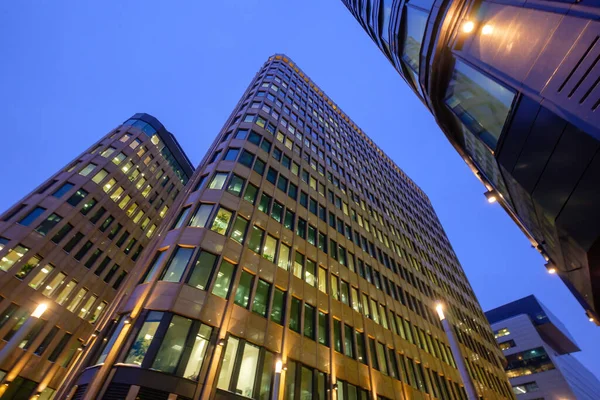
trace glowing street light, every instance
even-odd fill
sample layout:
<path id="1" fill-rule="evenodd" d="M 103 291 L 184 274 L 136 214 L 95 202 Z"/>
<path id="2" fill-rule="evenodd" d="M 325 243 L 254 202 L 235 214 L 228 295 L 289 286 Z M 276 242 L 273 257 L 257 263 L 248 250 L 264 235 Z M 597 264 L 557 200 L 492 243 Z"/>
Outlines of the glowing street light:
<path id="1" fill-rule="evenodd" d="M 40 318 L 44 313 L 47 310 L 48 306 L 46 303 L 40 303 L 35 309 L 31 316 L 35 318 Z"/>
<path id="2" fill-rule="evenodd" d="M 495 190 L 490 190 L 484 193 L 484 194 L 487 199 L 488 203 L 493 203 L 497 201 L 497 194 Z"/>
<path id="3" fill-rule="evenodd" d="M 462 26 L 462 31 L 465 33 L 469 33 L 473 31 L 475 27 L 475 23 L 472 21 L 466 21 Z"/>

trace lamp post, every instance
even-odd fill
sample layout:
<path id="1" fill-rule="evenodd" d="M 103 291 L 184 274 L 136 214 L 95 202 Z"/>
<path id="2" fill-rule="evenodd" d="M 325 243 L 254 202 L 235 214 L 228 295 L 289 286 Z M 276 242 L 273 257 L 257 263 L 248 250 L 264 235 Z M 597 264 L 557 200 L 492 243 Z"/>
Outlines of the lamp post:
<path id="1" fill-rule="evenodd" d="M 279 397 L 279 393 L 281 380 L 281 376 L 283 369 L 284 371 L 284 366 L 282 358 L 280 356 L 276 358 L 275 367 L 275 372 L 273 388 L 271 399 L 272 400 L 277 400 Z"/>
<path id="2" fill-rule="evenodd" d="M 0 365 L 2 365 L 13 351 L 33 328 L 39 319 L 47 309 L 48 307 L 46 303 L 40 303 L 34 311 L 26 321 L 6 344 L 0 352 Z"/>
<path id="3" fill-rule="evenodd" d="M 478 400 L 478 396 L 470 376 L 467 370 L 465 362 L 463 358 L 454 332 L 444 313 L 444 307 L 441 302 L 437 302 L 435 308 L 449 342 L 451 350 L 455 360 L 457 368 L 462 379 L 468 400 Z"/>

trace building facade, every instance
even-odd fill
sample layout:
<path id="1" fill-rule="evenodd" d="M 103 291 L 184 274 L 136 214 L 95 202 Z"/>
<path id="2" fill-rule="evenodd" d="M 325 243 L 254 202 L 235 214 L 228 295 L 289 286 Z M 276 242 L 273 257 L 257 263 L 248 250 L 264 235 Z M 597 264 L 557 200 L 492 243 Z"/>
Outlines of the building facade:
<path id="1" fill-rule="evenodd" d="M 575 358 L 571 354 L 580 350 L 562 323 L 541 304 L 535 297 L 531 295 L 486 312 L 487 317 L 492 326 L 496 338 L 507 359 L 506 370 L 514 392 L 519 400 L 596 400 L 600 391 L 600 381 Z"/>
<path id="2" fill-rule="evenodd" d="M 47 305 L 47 309 L 6 360 L 0 364 L 1 399 L 28 399 L 39 394 L 38 399 L 50 399 L 89 340 L 108 321 L 119 292 L 139 257 L 154 237 L 169 208 L 192 174 L 193 168 L 173 137 L 158 120 L 147 114 L 137 114 L 109 133 L 0 216 L 0 337 L 5 345 L 19 333 L 38 304 Z"/>
<path id="3" fill-rule="evenodd" d="M 160 239 L 144 256 L 129 297 L 123 301 L 111 325 L 89 349 L 74 384 L 64 388 L 70 399 L 331 399 L 426 399 L 465 400 L 466 396 L 442 327 L 433 307 L 436 300 L 444 300 L 479 393 L 488 400 L 513 398 L 502 366 L 503 358 L 470 286 L 426 195 L 285 55 L 274 55 L 264 64 L 247 89 L 185 189 L 178 210 L 160 232 Z"/>
<path id="4" fill-rule="evenodd" d="M 600 5 L 596 0 L 550 1 L 484 0 L 342 0 L 348 9 L 435 118 L 443 132 L 487 189 L 486 196 L 490 202 L 498 201 L 546 259 L 548 270 L 558 274 L 597 325 L 596 311 L 600 305 L 600 239 L 600 190 L 597 184 L 600 180 L 600 116 L 596 109 L 600 103 L 599 66 Z"/>

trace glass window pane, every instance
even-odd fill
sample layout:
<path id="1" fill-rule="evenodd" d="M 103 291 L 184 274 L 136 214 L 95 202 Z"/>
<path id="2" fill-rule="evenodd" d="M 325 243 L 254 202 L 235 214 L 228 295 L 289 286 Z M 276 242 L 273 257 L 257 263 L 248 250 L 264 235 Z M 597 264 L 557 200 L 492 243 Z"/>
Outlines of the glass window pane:
<path id="1" fill-rule="evenodd" d="M 319 343 L 328 346 L 329 331 L 328 322 L 328 314 L 322 313 L 324 312 L 319 311 L 318 316 L 318 339 Z"/>
<path id="2" fill-rule="evenodd" d="M 318 274 L 319 272 L 318 281 L 318 288 L 321 292 L 326 293 L 327 293 L 327 272 L 325 268 L 319 267 L 319 269 Z"/>
<path id="3" fill-rule="evenodd" d="M 285 292 L 284 292 L 278 288 L 275 288 L 273 296 L 273 301 L 271 315 L 271 320 L 279 324 L 283 323 L 284 310 L 285 304 Z"/>
<path id="4" fill-rule="evenodd" d="M 252 288 L 252 284 L 254 276 L 246 271 L 242 271 L 242 272 L 235 296 L 234 303 L 242 307 L 247 308 L 249 303 L 250 293 Z"/>
<path id="5" fill-rule="evenodd" d="M 161 345 L 153 363 L 151 368 L 160 371 L 170 373 L 174 373 L 176 370 L 183 351 L 189 330 L 193 320 L 176 315 L 174 315 L 170 323 L 167 331 L 164 337 L 161 341 Z"/>
<path id="6" fill-rule="evenodd" d="M 248 221 L 245 219 L 239 216 L 238 215 L 233 226 L 232 231 L 230 237 L 237 242 L 241 244 L 245 243 L 244 242 Z"/>
<path id="7" fill-rule="evenodd" d="M 143 283 L 146 283 L 151 281 L 158 272 L 164 258 L 166 254 L 166 251 L 161 251 L 156 255 L 152 264 L 147 273 L 146 272 L 146 277 L 144 278 Z"/>
<path id="8" fill-rule="evenodd" d="M 194 215 L 190 221 L 189 226 L 196 227 L 204 227 L 213 209 L 213 205 L 209 204 L 200 204 L 200 205 Z"/>
<path id="9" fill-rule="evenodd" d="M 212 225 L 211 230 L 220 234 L 225 235 L 229 226 L 229 223 L 232 216 L 232 212 L 221 207 L 218 211 L 215 217 Z"/>
<path id="10" fill-rule="evenodd" d="M 37 273 L 29 283 L 29 286 L 36 290 L 40 287 L 49 275 L 53 270 L 55 268 L 51 264 L 47 264 L 47 265 L 40 269 Z"/>
<path id="11" fill-rule="evenodd" d="M 280 243 L 278 259 L 278 263 L 277 263 L 279 267 L 285 269 L 283 270 L 288 270 L 290 254 L 291 248 L 285 244 L 284 243 Z"/>
<path id="12" fill-rule="evenodd" d="M 239 340 L 236 338 L 230 336 L 227 342 L 227 345 L 224 354 L 220 372 L 218 380 L 217 387 L 223 390 L 229 390 L 229 388 L 234 367 L 235 358 L 239 344 Z"/>
<path id="13" fill-rule="evenodd" d="M 127 364 L 133 364 L 141 366 L 146 353 L 155 335 L 163 315 L 162 312 L 151 311 L 146 318 L 131 348 L 130 349 L 124 362 Z"/>
<path id="14" fill-rule="evenodd" d="M 342 352 L 342 348 L 341 329 L 341 321 L 336 319 L 333 319 L 334 333 L 334 347 L 335 351 L 340 352 Z"/>
<path id="15" fill-rule="evenodd" d="M 214 267 L 217 256 L 211 253 L 201 251 L 197 259 L 191 274 L 188 280 L 188 284 L 199 289 L 206 290 L 208 283 Z"/>
<path id="16" fill-rule="evenodd" d="M 226 299 L 230 288 L 235 266 L 227 261 L 223 260 L 220 267 L 219 271 L 215 280 L 215 285 L 212 292 L 215 295 Z"/>
<path id="17" fill-rule="evenodd" d="M 191 258 L 195 248 L 190 248 L 178 247 L 174 255 L 171 259 L 167 267 L 164 271 L 162 275 L 161 280 L 169 282 L 179 282 L 184 273 L 185 269 Z"/>
<path id="18" fill-rule="evenodd" d="M 8 251 L 8 253 L 3 256 L 0 260 L 0 270 L 5 271 L 9 269 L 25 255 L 30 249 L 21 245 L 17 245 L 16 247 Z"/>
<path id="19" fill-rule="evenodd" d="M 194 343 L 188 360 L 183 375 L 184 378 L 193 380 L 197 380 L 200 372 L 212 332 L 212 328 L 203 324 L 195 336 Z"/>
<path id="20" fill-rule="evenodd" d="M 253 226 L 250 238 L 248 245 L 249 249 L 257 253 L 260 253 L 260 251 L 264 234 L 264 230 L 261 229 L 256 226 Z"/>
<path id="21" fill-rule="evenodd" d="M 287 362 L 288 369 L 286 372 L 285 385 L 284 396 L 284 400 L 295 400 L 295 391 L 296 369 L 296 362 L 292 361 Z"/>
<path id="22" fill-rule="evenodd" d="M 313 400 L 313 370 L 306 367 L 302 366 L 301 375 L 300 399 L 305 400 Z"/>
<path id="23" fill-rule="evenodd" d="M 291 302 L 290 317 L 289 328 L 296 332 L 300 333 L 300 327 L 301 301 L 293 296 Z"/>
<path id="24" fill-rule="evenodd" d="M 63 289 L 56 299 L 57 303 L 63 305 L 70 294 L 77 284 L 76 280 L 71 280 Z"/>
<path id="25" fill-rule="evenodd" d="M 267 281 L 259 280 L 253 303 L 252 307 L 252 311 L 257 313 L 263 316 L 266 316 L 269 300 L 269 296 L 271 285 Z"/>
<path id="26" fill-rule="evenodd" d="M 385 356 L 384 345 L 379 342 L 376 343 L 377 347 L 377 358 L 379 367 L 381 372 L 385 374 L 387 374 L 387 365 Z"/>
<path id="27" fill-rule="evenodd" d="M 274 358 L 273 353 L 265 350 L 263 362 L 263 367 L 260 380 L 259 400 L 269 400 L 271 392 L 271 383 L 274 370 Z"/>
<path id="28" fill-rule="evenodd" d="M 490 149 L 494 150 L 501 134 L 510 110 L 515 94 L 511 91 L 465 63 L 457 59 L 455 65 L 452 77 L 446 93 L 446 103 L 467 128 L 482 140 Z"/>
<path id="29" fill-rule="evenodd" d="M 246 343 L 244 349 L 237 382 L 236 393 L 240 394 L 247 397 L 252 397 L 256 375 L 260 348 L 256 346 Z"/>
<path id="30" fill-rule="evenodd" d="M 304 310 L 304 335 L 314 340 L 314 335 L 315 331 L 314 327 L 315 321 L 315 308 L 307 303 L 305 303 Z"/>
<path id="31" fill-rule="evenodd" d="M 349 357 L 354 358 L 353 339 L 354 334 L 353 332 L 353 328 L 347 325 L 344 325 L 344 354 Z"/>
<path id="32" fill-rule="evenodd" d="M 208 188 L 210 189 L 214 189 L 221 190 L 223 187 L 225 182 L 228 175 L 227 173 L 216 173 L 213 177 L 209 184 Z"/>
<path id="33" fill-rule="evenodd" d="M 277 240 L 273 237 L 271 235 L 267 235 L 264 245 L 263 252 L 263 257 L 268 260 L 272 262 L 276 261 L 275 260 L 275 255 L 277 244 Z"/>

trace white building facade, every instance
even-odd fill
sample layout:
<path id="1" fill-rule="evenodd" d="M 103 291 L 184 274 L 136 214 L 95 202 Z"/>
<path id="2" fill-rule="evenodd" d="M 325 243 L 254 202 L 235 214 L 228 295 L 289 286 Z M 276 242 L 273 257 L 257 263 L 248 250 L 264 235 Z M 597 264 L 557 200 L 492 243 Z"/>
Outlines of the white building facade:
<path id="1" fill-rule="evenodd" d="M 571 354 L 580 350 L 563 325 L 533 296 L 528 296 L 486 312 L 487 317 L 491 325 L 498 343 L 507 360 L 506 371 L 515 394 L 519 400 L 596 400 L 600 398 L 600 381 Z"/>

